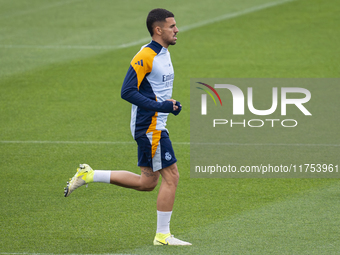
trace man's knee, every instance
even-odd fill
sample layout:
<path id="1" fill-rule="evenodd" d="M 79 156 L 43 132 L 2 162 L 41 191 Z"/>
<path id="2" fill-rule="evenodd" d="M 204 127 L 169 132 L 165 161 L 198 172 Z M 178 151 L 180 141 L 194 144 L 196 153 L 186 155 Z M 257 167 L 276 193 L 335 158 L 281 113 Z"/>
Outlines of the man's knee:
<path id="1" fill-rule="evenodd" d="M 173 172 L 172 177 L 172 181 L 176 187 L 177 187 L 179 179 L 179 173 L 177 168 L 176 166 L 176 170 L 177 171 Z"/>
<path id="2" fill-rule="evenodd" d="M 170 166 L 161 170 L 162 180 L 163 181 L 164 181 L 169 185 L 177 187 L 179 179 L 179 174 L 178 169 L 176 164 L 174 164 Z"/>
<path id="3" fill-rule="evenodd" d="M 141 188 L 140 186 L 140 191 L 153 191 L 156 186 L 157 186 L 158 180 L 157 181 L 149 182 L 142 183 Z"/>
<path id="4" fill-rule="evenodd" d="M 159 173 L 157 172 L 153 172 L 153 170 L 149 167 L 141 167 L 141 173 L 140 186 L 138 189 L 138 190 L 143 191 L 152 191 L 157 186 L 159 177 Z"/>
<path id="5" fill-rule="evenodd" d="M 176 174 L 175 173 L 174 181 L 174 185 L 177 187 L 179 180 L 179 175 L 178 170 Z"/>

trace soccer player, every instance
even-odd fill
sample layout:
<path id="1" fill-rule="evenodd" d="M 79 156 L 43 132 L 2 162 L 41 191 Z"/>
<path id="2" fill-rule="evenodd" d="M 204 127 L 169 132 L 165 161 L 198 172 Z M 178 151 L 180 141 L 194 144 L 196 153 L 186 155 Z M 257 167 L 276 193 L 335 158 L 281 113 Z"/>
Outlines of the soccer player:
<path id="1" fill-rule="evenodd" d="M 76 173 L 65 189 L 65 197 L 69 196 L 75 189 L 85 184 L 96 182 L 110 183 L 116 185 L 141 191 L 151 191 L 156 187 L 160 174 L 162 178 L 157 199 L 157 229 L 153 244 L 158 245 L 192 245 L 176 238 L 170 233 L 170 222 L 179 175 L 175 156 L 166 126 L 167 118 L 170 112 L 175 115 L 180 113 L 182 106 L 178 101 L 171 99 L 173 86 L 174 72 L 168 47 L 176 44 L 178 29 L 174 18 L 174 14 L 167 10 L 158 8 L 150 11 L 147 18 L 147 28 L 153 41 L 142 47 L 132 60 L 121 89 L 121 97 L 132 104 L 130 127 L 132 134 L 138 145 L 138 165 L 142 171 L 140 175 L 128 171 L 94 170 L 87 164 L 81 164 Z"/>

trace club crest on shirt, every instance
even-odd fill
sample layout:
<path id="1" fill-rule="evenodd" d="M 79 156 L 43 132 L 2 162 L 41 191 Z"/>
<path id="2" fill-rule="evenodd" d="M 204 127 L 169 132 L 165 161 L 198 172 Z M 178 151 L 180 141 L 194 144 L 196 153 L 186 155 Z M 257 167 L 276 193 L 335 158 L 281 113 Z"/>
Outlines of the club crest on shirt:
<path id="1" fill-rule="evenodd" d="M 165 155 L 165 159 L 168 161 L 170 161 L 172 158 L 171 154 L 168 152 L 166 152 Z"/>

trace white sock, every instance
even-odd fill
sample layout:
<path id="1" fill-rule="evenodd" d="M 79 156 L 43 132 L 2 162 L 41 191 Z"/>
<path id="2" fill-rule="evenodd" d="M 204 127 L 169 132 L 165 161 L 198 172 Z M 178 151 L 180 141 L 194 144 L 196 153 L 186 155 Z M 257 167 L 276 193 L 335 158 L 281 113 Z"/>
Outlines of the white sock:
<path id="1" fill-rule="evenodd" d="M 157 210 L 157 229 L 156 233 L 159 233 L 166 234 L 170 233 L 170 222 L 172 211 L 165 212 Z"/>
<path id="2" fill-rule="evenodd" d="M 110 181 L 111 171 L 109 170 L 94 170 L 93 181 L 94 182 L 110 183 Z"/>

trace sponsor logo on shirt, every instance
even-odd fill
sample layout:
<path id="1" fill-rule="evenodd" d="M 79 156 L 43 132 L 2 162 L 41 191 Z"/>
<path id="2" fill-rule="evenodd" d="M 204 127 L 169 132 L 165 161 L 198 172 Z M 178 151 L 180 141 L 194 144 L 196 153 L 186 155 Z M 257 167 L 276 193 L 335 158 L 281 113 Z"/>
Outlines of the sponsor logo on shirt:
<path id="1" fill-rule="evenodd" d="M 171 80 L 175 79 L 174 78 L 174 73 L 166 75 L 164 75 L 162 77 L 162 81 L 165 82 Z"/>

